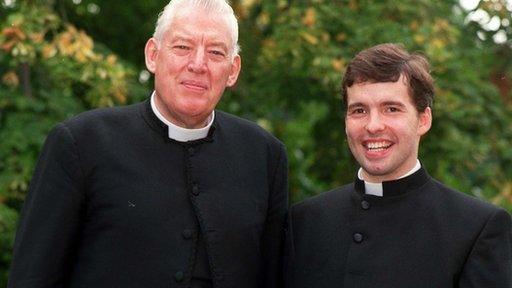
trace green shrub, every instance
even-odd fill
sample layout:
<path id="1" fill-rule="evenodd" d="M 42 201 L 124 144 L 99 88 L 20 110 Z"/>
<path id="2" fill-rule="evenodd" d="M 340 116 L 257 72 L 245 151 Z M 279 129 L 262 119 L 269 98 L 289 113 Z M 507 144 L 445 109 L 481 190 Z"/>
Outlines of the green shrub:
<path id="1" fill-rule="evenodd" d="M 0 203 L 0 286 L 5 288 L 7 281 L 8 271 L 11 260 L 15 232 L 18 218 L 18 214 L 15 210 L 10 208 L 5 205 Z"/>

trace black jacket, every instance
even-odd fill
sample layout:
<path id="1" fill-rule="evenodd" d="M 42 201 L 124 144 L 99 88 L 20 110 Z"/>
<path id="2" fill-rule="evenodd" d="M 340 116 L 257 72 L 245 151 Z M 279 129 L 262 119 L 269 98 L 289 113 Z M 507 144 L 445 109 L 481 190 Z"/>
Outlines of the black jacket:
<path id="1" fill-rule="evenodd" d="M 277 287 L 280 269 L 282 225 L 287 204 L 287 160 L 284 147 L 280 142 L 255 124 L 218 111 L 207 138 L 182 144 L 168 138 L 167 128 L 152 112 L 149 101 L 131 106 L 89 111 L 58 125 L 49 135 L 37 165 L 24 206 L 15 245 L 8 287 L 18 288 L 27 287 L 185 287 L 190 280 L 196 260 L 197 238 L 192 236 L 200 234 L 204 241 L 214 287 Z"/>
<path id="2" fill-rule="evenodd" d="M 424 287 L 439 288 L 457 287 L 466 288 L 512 288 L 512 227 L 510 215 L 503 210 L 451 189 L 431 178 L 423 168 L 403 179 L 383 183 L 384 197 L 373 196 L 364 194 L 364 183 L 359 180 L 352 184 L 319 195 L 291 208 L 291 224 L 288 230 L 287 249 L 289 256 L 287 277 L 288 287 L 343 288 L 420 288 Z"/>

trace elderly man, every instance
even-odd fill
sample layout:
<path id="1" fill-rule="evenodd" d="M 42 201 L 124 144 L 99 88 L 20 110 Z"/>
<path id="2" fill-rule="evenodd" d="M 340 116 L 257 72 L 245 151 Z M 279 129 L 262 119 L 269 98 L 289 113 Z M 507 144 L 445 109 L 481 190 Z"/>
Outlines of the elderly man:
<path id="1" fill-rule="evenodd" d="M 159 17 L 154 35 L 145 46 L 146 67 L 155 75 L 155 90 L 146 102 L 126 107 L 94 110 L 81 114 L 56 126 L 48 137 L 33 177 L 16 240 L 9 287 L 124 287 L 278 287 L 279 281 L 282 229 L 287 206 L 287 158 L 282 143 L 251 122 L 214 110 L 225 88 L 235 84 L 240 70 L 241 61 L 238 52 L 238 24 L 232 9 L 225 0 L 172 0 Z"/>
<path id="2" fill-rule="evenodd" d="M 512 224 L 510 215 L 503 210 L 449 188 L 432 178 L 418 160 L 419 139 L 431 128 L 434 89 L 427 59 L 417 54 L 410 54 L 399 45 L 382 44 L 360 52 L 348 66 L 343 82 L 343 94 L 346 111 L 345 124 L 349 148 L 360 166 L 355 182 L 307 200 L 291 208 L 291 223 L 288 230 L 287 249 L 290 258 L 288 272 L 289 287 L 342 288 L 356 288 L 485 287 L 512 287 Z"/>

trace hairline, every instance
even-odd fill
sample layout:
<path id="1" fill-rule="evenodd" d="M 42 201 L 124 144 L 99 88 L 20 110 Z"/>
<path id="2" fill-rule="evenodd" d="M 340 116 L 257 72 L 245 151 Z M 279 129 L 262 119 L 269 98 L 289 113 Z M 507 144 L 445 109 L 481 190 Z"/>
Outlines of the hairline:
<path id="1" fill-rule="evenodd" d="M 424 61 L 428 69 L 429 65 L 427 58 L 423 54 L 416 52 L 412 53 L 406 50 L 401 44 L 385 43 L 368 48 L 358 53 L 348 66 L 348 70 L 352 65 L 353 61 L 364 61 L 365 57 L 358 58 L 363 53 L 380 46 L 388 45 L 392 48 L 397 48 L 407 55 L 407 59 L 402 60 L 397 77 L 395 81 L 381 81 L 373 78 L 369 75 L 364 73 L 358 77 L 352 77 L 350 86 L 346 81 L 346 78 L 350 71 L 345 71 L 342 82 L 342 99 L 344 103 L 343 110 L 347 111 L 348 107 L 348 89 L 354 85 L 366 83 L 396 83 L 402 78 L 407 88 L 410 100 L 411 100 L 417 112 L 422 113 L 429 107 L 432 109 L 433 101 L 433 96 L 418 96 L 415 91 L 412 82 L 415 78 L 415 76 L 422 76 L 422 73 L 415 73 L 419 71 L 412 67 L 413 63 Z M 431 76 L 429 70 L 425 71 L 430 78 Z M 424 107 L 419 107 L 424 105 L 418 104 L 420 103 L 425 104 Z M 366 80 L 364 76 L 370 76 Z M 421 80 L 418 81 L 422 82 L 426 83 Z"/>
<path id="2" fill-rule="evenodd" d="M 159 14 L 153 35 L 153 38 L 156 40 L 157 44 L 160 44 L 165 35 L 172 27 L 172 22 L 178 17 L 186 13 L 191 9 L 196 8 L 202 9 L 204 13 L 211 14 L 216 12 L 205 7 L 197 6 L 199 2 L 190 2 L 175 0 L 169 2 L 161 13 Z M 238 22 L 233 10 L 227 1 L 220 1 L 229 8 L 223 10 L 220 15 L 226 23 L 228 28 L 228 32 L 232 42 L 229 51 L 229 55 L 232 60 L 238 55 L 241 49 L 238 43 Z"/>

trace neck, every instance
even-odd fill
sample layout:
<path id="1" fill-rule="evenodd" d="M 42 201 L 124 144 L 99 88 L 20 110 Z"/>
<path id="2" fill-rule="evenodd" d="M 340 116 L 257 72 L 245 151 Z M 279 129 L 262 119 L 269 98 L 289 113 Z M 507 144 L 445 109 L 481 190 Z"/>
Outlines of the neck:
<path id="1" fill-rule="evenodd" d="M 390 175 L 374 175 L 370 174 L 365 170 L 361 168 L 358 172 L 358 177 L 366 182 L 371 183 L 382 183 L 382 182 L 395 180 L 403 178 L 417 171 L 421 166 L 421 165 L 418 159 L 416 159 L 413 163 L 407 166 L 408 168 L 398 172 L 396 172 Z"/>

